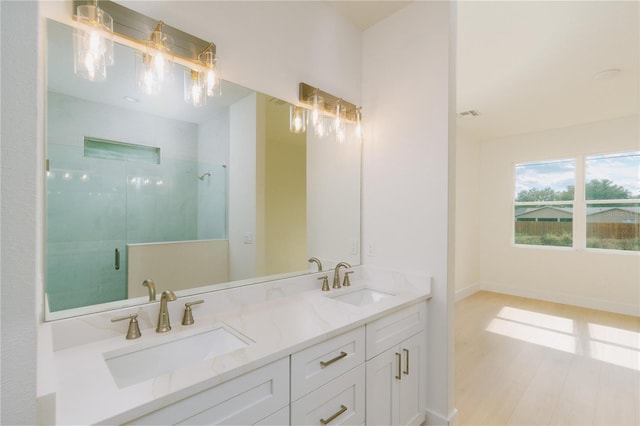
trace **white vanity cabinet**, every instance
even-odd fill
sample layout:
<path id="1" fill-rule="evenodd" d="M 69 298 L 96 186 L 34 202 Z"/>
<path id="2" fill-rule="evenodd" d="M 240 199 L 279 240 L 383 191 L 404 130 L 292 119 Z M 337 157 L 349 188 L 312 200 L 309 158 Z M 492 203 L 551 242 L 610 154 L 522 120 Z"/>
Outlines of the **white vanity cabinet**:
<path id="1" fill-rule="evenodd" d="M 164 425 L 169 424 L 192 425 L 211 425 L 222 424 L 229 425 L 278 424 L 287 423 L 289 418 L 288 406 L 289 402 L 289 358 L 286 357 L 195 395 L 134 420 L 128 424 L 145 425 Z"/>
<path id="2" fill-rule="evenodd" d="M 360 327 L 291 355 L 291 425 L 341 424 L 358 425 L 364 424 L 365 416 L 365 327 Z"/>
<path id="3" fill-rule="evenodd" d="M 366 407 L 366 421 L 368 425 L 419 425 L 424 421 L 426 406 L 426 303 L 420 303 L 371 323 L 367 325 L 367 345 L 366 380 L 367 384 Z"/>

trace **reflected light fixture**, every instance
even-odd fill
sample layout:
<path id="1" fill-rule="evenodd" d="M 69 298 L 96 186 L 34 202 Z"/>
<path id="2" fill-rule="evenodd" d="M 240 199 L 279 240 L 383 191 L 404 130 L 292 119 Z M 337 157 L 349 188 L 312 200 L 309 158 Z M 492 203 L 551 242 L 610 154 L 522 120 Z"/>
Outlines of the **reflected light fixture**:
<path id="1" fill-rule="evenodd" d="M 193 68 L 185 72 L 185 84 L 184 89 L 185 101 L 197 107 L 205 106 L 206 102 L 206 97 L 212 97 L 221 95 L 221 85 L 220 74 L 217 63 L 216 48 L 215 43 L 210 43 L 203 51 L 198 54 L 198 58 L 197 67 Z"/>
<path id="2" fill-rule="evenodd" d="M 185 83 L 184 91 L 185 101 L 196 107 L 202 107 L 206 105 L 205 87 L 200 77 L 200 73 L 197 71 L 192 69 L 184 71 L 185 77 L 184 79 Z"/>
<path id="3" fill-rule="evenodd" d="M 206 95 L 210 97 L 219 96 L 221 93 L 220 74 L 217 61 L 216 50 L 215 44 L 210 43 L 208 47 L 198 55 L 198 61 L 204 65 L 205 70 L 200 73 L 205 74 L 201 77 L 204 84 Z"/>
<path id="4" fill-rule="evenodd" d="M 78 24 L 74 31 L 74 74 L 89 81 L 100 81 L 106 79 L 106 67 L 114 64 L 113 48 L 113 20 L 111 16 L 97 5 L 97 0 L 93 4 L 78 6 L 74 18 Z"/>
<path id="5" fill-rule="evenodd" d="M 306 131 L 307 121 L 307 112 L 305 108 L 298 106 L 290 105 L 290 126 L 289 130 L 293 133 L 303 133 Z"/>
<path id="6" fill-rule="evenodd" d="M 171 59 L 171 50 L 174 45 L 173 38 L 162 31 L 164 23 L 160 21 L 146 42 L 146 49 L 141 52 L 140 57 L 138 76 L 138 84 L 144 93 L 152 95 L 160 92 L 164 82 L 171 79 L 173 71 L 173 62 Z"/>

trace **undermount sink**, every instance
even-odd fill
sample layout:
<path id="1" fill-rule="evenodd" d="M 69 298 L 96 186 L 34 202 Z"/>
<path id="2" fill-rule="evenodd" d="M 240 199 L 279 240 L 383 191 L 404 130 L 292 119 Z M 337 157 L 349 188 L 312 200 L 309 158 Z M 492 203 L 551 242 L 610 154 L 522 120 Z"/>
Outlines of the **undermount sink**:
<path id="1" fill-rule="evenodd" d="M 380 291 L 367 288 L 364 288 L 335 296 L 329 296 L 336 300 L 347 303 L 357 306 L 363 306 L 378 302 L 388 297 L 394 296 L 392 294 L 386 293 Z"/>
<path id="2" fill-rule="evenodd" d="M 193 363 L 214 358 L 215 357 L 248 346 L 252 341 L 223 323 L 210 330 L 155 345 L 149 346 L 121 349 L 104 354 L 105 360 L 118 387 L 123 388 L 187 366 Z"/>

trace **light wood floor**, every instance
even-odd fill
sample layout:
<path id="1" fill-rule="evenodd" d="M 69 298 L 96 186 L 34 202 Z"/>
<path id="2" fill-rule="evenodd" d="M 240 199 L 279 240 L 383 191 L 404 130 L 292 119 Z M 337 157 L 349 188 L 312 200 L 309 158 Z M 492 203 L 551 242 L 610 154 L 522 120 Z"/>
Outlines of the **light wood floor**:
<path id="1" fill-rule="evenodd" d="M 482 291 L 456 303 L 456 368 L 456 406 L 459 412 L 459 425 L 640 425 L 640 318 Z"/>

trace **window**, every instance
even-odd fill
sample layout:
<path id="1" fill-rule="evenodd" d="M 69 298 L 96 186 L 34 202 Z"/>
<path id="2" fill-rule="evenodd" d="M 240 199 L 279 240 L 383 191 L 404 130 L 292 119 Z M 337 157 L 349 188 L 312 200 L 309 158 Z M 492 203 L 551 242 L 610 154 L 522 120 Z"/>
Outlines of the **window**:
<path id="1" fill-rule="evenodd" d="M 515 244 L 559 246 L 569 247 L 573 246 L 573 229 L 572 224 L 575 181 L 575 159 L 543 162 L 515 164 L 515 200 L 514 204 L 515 232 Z"/>
<path id="2" fill-rule="evenodd" d="M 635 251 L 640 251 L 640 151 L 601 155 L 581 156 L 572 159 L 515 164 L 514 225 L 514 242 L 518 244 Z M 584 164 L 584 168 L 576 176 L 576 164 Z"/>
<path id="3" fill-rule="evenodd" d="M 586 247 L 593 248 L 640 251 L 640 151 L 586 157 L 585 162 L 586 230 Z"/>

